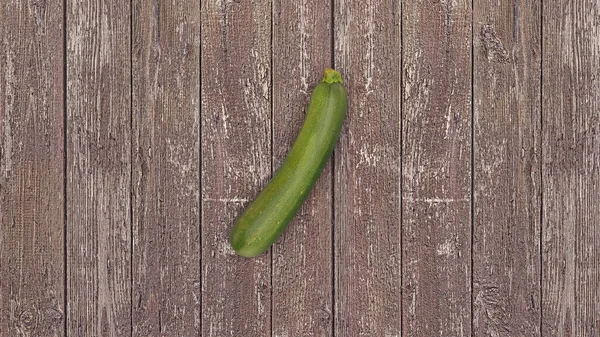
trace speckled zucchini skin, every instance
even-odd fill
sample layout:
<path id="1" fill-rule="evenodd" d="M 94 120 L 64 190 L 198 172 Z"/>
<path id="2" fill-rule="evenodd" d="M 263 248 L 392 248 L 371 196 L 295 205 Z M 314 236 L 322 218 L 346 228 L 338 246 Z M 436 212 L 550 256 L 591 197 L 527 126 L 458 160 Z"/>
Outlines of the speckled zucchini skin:
<path id="1" fill-rule="evenodd" d="M 301 206 L 314 186 L 329 159 L 338 139 L 345 118 L 347 107 L 347 96 L 340 73 L 328 67 L 325 71 L 323 79 L 313 91 L 304 123 L 292 147 L 281 166 L 268 184 L 238 218 L 233 226 L 230 236 L 230 242 L 233 249 L 240 255 L 246 257 L 253 257 L 264 253 L 282 233 L 286 228 Z"/>

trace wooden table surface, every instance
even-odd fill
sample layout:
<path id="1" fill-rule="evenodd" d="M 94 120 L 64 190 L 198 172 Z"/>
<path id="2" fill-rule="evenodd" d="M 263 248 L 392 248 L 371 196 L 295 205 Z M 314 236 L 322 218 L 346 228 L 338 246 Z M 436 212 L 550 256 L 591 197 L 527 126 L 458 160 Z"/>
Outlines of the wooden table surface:
<path id="1" fill-rule="evenodd" d="M 0 12 L 0 336 L 349 336 L 600 336 L 600 0 L 407 0 L 329 1 L 307 0 L 169 0 L 141 1 L 95 0 L 2 0 Z M 300 128 L 310 93 L 329 65 L 342 73 L 349 96 L 349 110 L 338 145 L 317 186 L 289 228 L 268 253 L 253 259 L 238 258 L 227 243 L 233 221 L 276 171 Z"/>

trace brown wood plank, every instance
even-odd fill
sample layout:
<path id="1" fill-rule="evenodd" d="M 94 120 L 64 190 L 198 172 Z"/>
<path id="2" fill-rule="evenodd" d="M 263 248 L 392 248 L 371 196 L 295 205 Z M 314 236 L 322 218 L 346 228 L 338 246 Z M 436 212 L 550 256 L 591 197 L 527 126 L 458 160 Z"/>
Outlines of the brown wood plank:
<path id="1" fill-rule="evenodd" d="M 273 297 L 272 322 L 273 336 L 326 336 L 332 334 L 332 198 L 331 165 L 328 163 L 314 189 L 296 216 L 273 249 Z M 325 68 L 331 66 L 331 6 L 315 0 L 293 1 L 274 1 L 273 24 L 273 171 L 277 170 L 291 147 L 303 122 L 312 89 L 320 82 Z"/>
<path id="2" fill-rule="evenodd" d="M 202 183 L 201 225 L 202 247 L 202 336 L 265 336 L 270 334 L 271 300 L 270 290 L 271 270 L 270 252 L 251 259 L 236 256 L 229 243 L 229 234 L 235 219 L 249 202 L 267 182 L 271 173 L 271 114 L 270 87 L 271 3 L 266 0 L 252 0 L 242 2 L 220 1 L 212 2 L 202 1 L 202 43 L 201 47 L 202 125 L 201 157 Z"/>
<path id="3" fill-rule="evenodd" d="M 133 145 L 133 191 L 133 255 L 132 320 L 134 336 L 197 336 L 200 330 L 200 237 L 199 212 L 200 164 L 199 160 L 200 42 L 200 7 L 197 1 L 188 0 L 175 2 L 133 2 L 132 25 Z"/>
<path id="4" fill-rule="evenodd" d="M 541 10 L 539 2 L 500 2 L 489 0 L 479 0 L 474 3 L 474 198 L 473 280 L 473 336 L 539 336 L 541 312 L 540 303 L 540 241 L 541 179 L 540 173 L 541 127 L 540 75 L 541 67 Z"/>
<path id="5" fill-rule="evenodd" d="M 67 295 L 68 303 L 67 336 L 122 336 L 130 334 L 131 239 L 130 204 L 131 172 L 130 53 L 130 2 L 83 0 L 67 2 L 67 209 Z"/>
<path id="6" fill-rule="evenodd" d="M 600 61 L 598 56 L 600 48 L 600 2 L 593 0 L 563 0 L 543 3 L 543 99 L 542 180 L 543 184 L 542 245 L 543 262 L 542 266 L 543 336 L 597 336 L 600 330 L 600 248 L 600 209 L 598 205 L 600 194 Z"/>
<path id="7" fill-rule="evenodd" d="M 334 243 L 335 247 L 335 315 L 334 328 L 335 336 L 399 336 L 401 331 L 400 266 L 401 253 L 400 240 L 401 228 L 400 213 L 400 5 L 398 1 L 380 0 L 378 1 L 353 2 L 335 1 L 334 6 L 335 66 L 341 71 L 349 95 L 348 114 L 335 155 L 334 201 L 335 205 Z"/>
<path id="8" fill-rule="evenodd" d="M 64 133 L 63 66 L 63 3 L 53 4 L 43 2 L 7 0 L 0 2 L 0 310 L 0 336 L 64 336 L 64 172 L 63 168 L 64 154 L 63 137 Z"/>
<path id="9" fill-rule="evenodd" d="M 403 226 L 403 333 L 409 336 L 469 336 L 471 332 L 471 96 L 471 1 L 435 2 L 408 0 L 403 3 L 403 130 L 402 222 Z"/>

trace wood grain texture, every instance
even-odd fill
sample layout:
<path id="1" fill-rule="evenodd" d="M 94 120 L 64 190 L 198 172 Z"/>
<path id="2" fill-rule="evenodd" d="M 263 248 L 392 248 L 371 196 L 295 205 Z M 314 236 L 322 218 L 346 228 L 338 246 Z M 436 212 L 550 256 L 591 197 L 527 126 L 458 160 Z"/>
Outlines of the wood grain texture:
<path id="1" fill-rule="evenodd" d="M 542 266 L 543 336 L 597 336 L 600 331 L 600 239 L 600 209 L 598 205 L 600 192 L 600 57 L 600 2 L 593 0 L 543 2 L 543 109 L 542 174 L 543 188 L 542 241 L 543 261 Z"/>
<path id="2" fill-rule="evenodd" d="M 201 148 L 202 190 L 201 227 L 202 245 L 202 335 L 219 337 L 232 336 L 270 336 L 271 299 L 270 295 L 271 265 L 269 253 L 250 259 L 237 256 L 229 244 L 229 234 L 235 219 L 249 202 L 267 182 L 271 173 L 271 97 L 270 84 L 271 6 L 268 0 L 252 0 L 243 2 L 225 1 L 202 1 L 202 76 L 202 143 Z"/>
<path id="3" fill-rule="evenodd" d="M 272 298 L 273 305 L 272 314 L 273 336 L 326 336 L 331 334 L 333 313 L 332 304 L 332 194 L 331 167 L 329 163 L 324 169 L 318 182 L 300 210 L 280 239 L 273 245 Z M 321 80 L 325 68 L 331 66 L 331 6 L 318 1 L 310 0 L 299 1 L 277 0 L 273 5 L 273 173 L 280 166 L 292 145 L 304 121 L 305 114 L 312 90 Z"/>
<path id="4" fill-rule="evenodd" d="M 407 0 L 403 4 L 402 38 L 403 42 L 403 129 L 402 221 L 403 229 L 403 333 L 409 336 L 471 336 L 471 91 L 471 0 L 433 2 L 418 0 Z"/>
<path id="5" fill-rule="evenodd" d="M 93 0 L 67 1 L 67 228 L 67 297 L 68 301 L 67 336 L 121 336 L 130 334 L 131 241 L 130 202 L 131 175 L 130 50 L 130 6 L 128 2 Z"/>
<path id="6" fill-rule="evenodd" d="M 474 174 L 473 307 L 473 336 L 539 336 L 541 315 L 540 300 L 541 282 L 540 278 L 541 136 L 541 109 L 540 90 L 541 52 L 541 9 L 538 2 L 499 2 L 490 0 L 475 1 L 474 12 Z"/>
<path id="7" fill-rule="evenodd" d="M 200 177 L 200 137 L 199 133 L 200 77 L 200 7 L 198 1 L 134 2 L 132 10 L 133 122 L 132 156 L 133 164 L 133 210 L 133 280 L 132 297 L 133 313 L 132 320 L 134 336 L 197 336 L 200 331 L 200 208 L 199 199 Z"/>
<path id="8" fill-rule="evenodd" d="M 63 336 L 64 316 L 64 182 L 63 159 L 64 155 L 63 138 L 64 131 L 63 68 L 63 4 L 48 4 L 35 1 L 18 1 L 8 0 L 0 2 L 0 336 Z"/>
<path id="9" fill-rule="evenodd" d="M 335 66 L 341 71 L 349 96 L 347 117 L 335 155 L 334 201 L 335 205 L 335 284 L 335 311 L 334 336 L 400 336 L 401 331 L 400 274 L 401 251 L 400 246 L 400 106 L 400 5 L 398 1 L 376 0 L 363 2 L 335 1 L 334 6 Z"/>

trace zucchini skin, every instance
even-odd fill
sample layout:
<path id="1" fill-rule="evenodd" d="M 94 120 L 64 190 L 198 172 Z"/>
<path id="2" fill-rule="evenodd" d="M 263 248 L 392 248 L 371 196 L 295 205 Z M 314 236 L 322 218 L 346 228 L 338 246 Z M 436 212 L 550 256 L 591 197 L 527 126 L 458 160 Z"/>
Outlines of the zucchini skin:
<path id="1" fill-rule="evenodd" d="M 347 96 L 340 73 L 328 67 L 325 71 L 323 79 L 313 90 L 304 123 L 293 145 L 282 164 L 270 181 L 253 201 L 238 218 L 233 227 L 230 234 L 230 244 L 237 254 L 246 257 L 253 257 L 264 253 L 283 232 L 297 212 L 311 191 L 328 161 L 337 142 L 345 118 L 347 107 Z"/>

